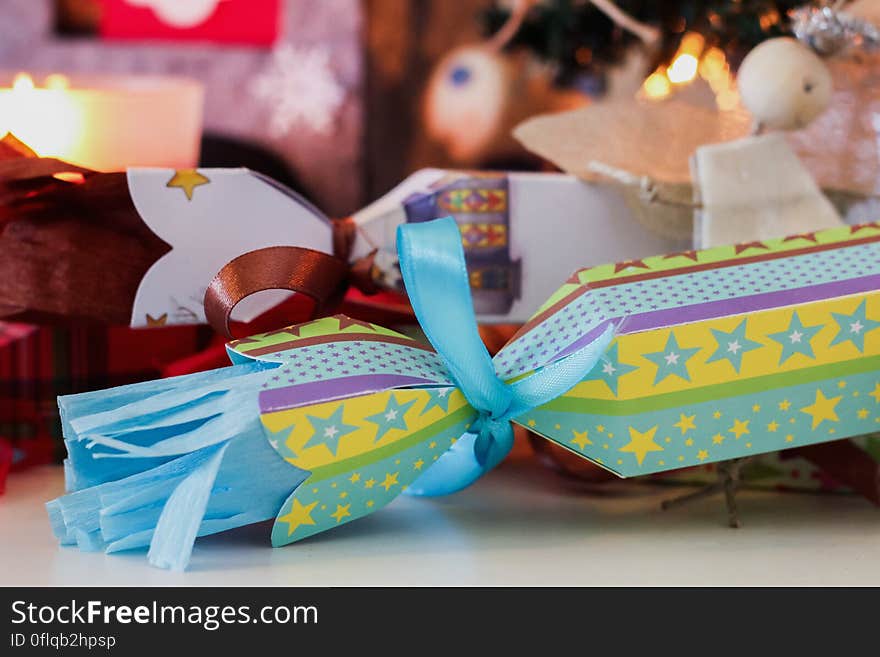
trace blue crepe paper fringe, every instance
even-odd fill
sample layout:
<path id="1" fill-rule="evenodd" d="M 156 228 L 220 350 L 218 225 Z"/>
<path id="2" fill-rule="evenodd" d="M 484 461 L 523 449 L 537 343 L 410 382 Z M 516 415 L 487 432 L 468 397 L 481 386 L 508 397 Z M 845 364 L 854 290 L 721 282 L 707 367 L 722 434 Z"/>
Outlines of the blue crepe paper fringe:
<path id="1" fill-rule="evenodd" d="M 309 474 L 284 461 L 268 444 L 258 417 L 257 396 L 269 363 L 251 362 L 217 370 L 58 398 L 68 456 L 64 464 L 67 494 L 46 504 L 52 530 L 62 545 L 77 545 L 81 550 L 111 552 L 148 547 L 148 561 L 158 567 L 182 570 L 188 565 L 195 538 L 273 518 L 291 493 Z"/>

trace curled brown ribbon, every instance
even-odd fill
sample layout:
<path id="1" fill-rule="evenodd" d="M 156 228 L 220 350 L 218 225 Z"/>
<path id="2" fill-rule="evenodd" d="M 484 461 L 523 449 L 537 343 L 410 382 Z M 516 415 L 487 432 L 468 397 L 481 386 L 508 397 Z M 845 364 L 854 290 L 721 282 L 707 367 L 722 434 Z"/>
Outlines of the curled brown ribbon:
<path id="1" fill-rule="evenodd" d="M 231 338 L 229 320 L 233 309 L 243 299 L 257 292 L 278 289 L 304 294 L 314 300 L 313 316 L 319 315 L 327 306 L 340 300 L 350 284 L 366 294 L 372 294 L 378 291 L 373 275 L 374 251 L 350 264 L 349 260 L 356 236 L 356 227 L 352 217 L 333 220 L 333 255 L 302 247 L 280 246 L 258 249 L 239 256 L 228 263 L 216 274 L 207 289 L 204 300 L 205 317 L 217 332 Z"/>

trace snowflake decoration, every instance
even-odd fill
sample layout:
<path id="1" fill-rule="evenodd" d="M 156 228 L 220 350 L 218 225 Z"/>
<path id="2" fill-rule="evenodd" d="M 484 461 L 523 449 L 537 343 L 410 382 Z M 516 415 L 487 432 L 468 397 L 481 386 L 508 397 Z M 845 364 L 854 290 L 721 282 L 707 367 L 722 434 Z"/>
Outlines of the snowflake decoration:
<path id="1" fill-rule="evenodd" d="M 298 48 L 286 43 L 274 51 L 271 63 L 252 83 L 252 92 L 272 108 L 269 129 L 273 136 L 278 137 L 285 135 L 297 124 L 303 125 L 314 132 L 326 135 L 332 131 L 336 117 L 345 99 L 345 89 L 337 79 L 330 64 L 330 53 L 324 48 Z"/>

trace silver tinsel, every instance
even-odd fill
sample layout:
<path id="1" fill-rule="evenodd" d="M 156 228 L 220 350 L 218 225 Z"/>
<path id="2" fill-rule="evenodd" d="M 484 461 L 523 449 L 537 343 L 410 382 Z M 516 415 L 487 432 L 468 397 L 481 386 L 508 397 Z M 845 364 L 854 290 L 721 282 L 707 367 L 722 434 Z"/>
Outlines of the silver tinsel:
<path id="1" fill-rule="evenodd" d="M 797 38 L 816 51 L 818 54 L 828 56 L 853 48 L 871 50 L 880 49 L 880 29 L 871 23 L 831 6 L 816 7 L 807 5 L 793 10 L 790 15 L 793 31 Z"/>

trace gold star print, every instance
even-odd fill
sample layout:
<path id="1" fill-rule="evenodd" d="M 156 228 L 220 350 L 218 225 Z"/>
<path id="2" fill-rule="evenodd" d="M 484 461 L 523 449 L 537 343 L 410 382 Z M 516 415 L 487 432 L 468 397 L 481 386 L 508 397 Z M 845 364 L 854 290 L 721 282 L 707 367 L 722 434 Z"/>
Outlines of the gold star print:
<path id="1" fill-rule="evenodd" d="M 841 389 L 845 388 L 847 384 L 846 385 L 846 381 L 842 380 L 839 382 L 838 383 L 838 387 Z"/>
<path id="2" fill-rule="evenodd" d="M 434 449 L 437 445 L 436 441 L 431 441 L 433 442 L 429 443 L 429 449 Z"/>
<path id="3" fill-rule="evenodd" d="M 374 502 L 373 500 L 369 500 L 365 503 L 368 508 L 372 508 L 374 506 Z"/>
<path id="4" fill-rule="evenodd" d="M 760 412 L 761 408 L 762 407 L 758 404 L 756 404 L 752 406 L 752 411 L 756 413 Z"/>
<path id="5" fill-rule="evenodd" d="M 591 440 L 589 440 L 587 431 L 579 432 L 572 430 L 574 437 L 570 442 L 580 447 L 578 448 L 582 450 L 586 447 L 584 446 L 593 444 Z"/>
<path id="6" fill-rule="evenodd" d="M 725 438 L 722 434 L 718 433 L 713 436 L 713 444 L 722 445 Z"/>
<path id="7" fill-rule="evenodd" d="M 341 522 L 343 518 L 351 516 L 350 509 L 351 504 L 343 505 L 337 505 L 336 511 L 329 515 L 336 519 L 337 523 Z"/>
<path id="8" fill-rule="evenodd" d="M 640 432 L 632 427 L 628 427 L 631 441 L 617 451 L 633 453 L 635 456 L 640 467 L 641 466 L 648 452 L 661 451 L 665 449 L 653 441 L 658 427 L 655 426 L 645 432 Z"/>
<path id="9" fill-rule="evenodd" d="M 685 444 L 687 446 L 692 446 L 694 441 L 690 438 L 687 438 L 689 439 L 686 439 Z"/>
<path id="10" fill-rule="evenodd" d="M 602 426 L 601 424 L 596 426 L 597 431 L 601 433 L 604 432 L 605 428 L 603 424 Z"/>
<path id="11" fill-rule="evenodd" d="M 791 443 L 789 442 L 793 442 L 794 438 L 792 434 L 787 434 L 785 437 L 785 441 Z"/>
<path id="12" fill-rule="evenodd" d="M 419 470 L 423 467 L 424 463 L 423 458 L 422 460 L 421 458 L 414 462 L 413 467 L 414 469 Z"/>
<path id="13" fill-rule="evenodd" d="M 529 419 L 527 422 L 528 426 L 531 427 L 535 427 L 536 425 L 536 421 L 533 419 Z"/>
<path id="14" fill-rule="evenodd" d="M 701 461 L 705 460 L 709 455 L 707 451 L 708 450 L 699 450 L 697 456 L 697 458 Z"/>
<path id="15" fill-rule="evenodd" d="M 722 415 L 722 413 L 721 412 L 716 410 L 713 414 L 713 418 L 716 419 L 720 419 Z"/>
<path id="16" fill-rule="evenodd" d="M 695 426 L 694 422 L 696 415 L 686 416 L 684 414 L 680 414 L 680 420 L 672 426 L 680 428 L 682 436 L 689 430 L 695 430 Z"/>
<path id="17" fill-rule="evenodd" d="M 387 492 L 392 486 L 399 484 L 397 478 L 399 473 L 395 472 L 393 475 L 387 473 L 384 481 L 380 483 L 380 486 L 384 487 Z"/>
<path id="18" fill-rule="evenodd" d="M 875 383 L 875 387 L 874 390 L 867 394 L 875 399 L 876 402 L 880 403 L 880 383 Z"/>
<path id="19" fill-rule="evenodd" d="M 779 403 L 779 409 L 783 411 L 787 411 L 790 407 L 792 403 L 788 400 L 786 399 Z"/>
<path id="20" fill-rule="evenodd" d="M 183 190 L 188 200 L 192 200 L 195 188 L 210 183 L 210 179 L 200 173 L 195 169 L 179 169 L 165 185 L 169 188 L 179 188 Z"/>
<path id="21" fill-rule="evenodd" d="M 148 327 L 157 327 L 166 326 L 168 317 L 168 313 L 167 312 L 155 318 L 147 312 L 146 317 L 146 322 Z"/>
<path id="22" fill-rule="evenodd" d="M 359 482 L 361 477 L 359 473 L 353 473 L 349 479 L 350 483 L 355 483 Z"/>
<path id="23" fill-rule="evenodd" d="M 375 479 L 371 478 L 366 481 L 364 485 L 368 489 L 372 488 L 376 483 Z"/>
<path id="24" fill-rule="evenodd" d="M 810 415 L 812 419 L 811 429 L 815 429 L 825 420 L 836 422 L 840 421 L 835 411 L 835 407 L 843 397 L 826 398 L 820 389 L 816 389 L 816 399 L 813 404 L 802 409 L 801 412 Z"/>
<path id="25" fill-rule="evenodd" d="M 317 505 L 319 501 L 316 501 L 307 506 L 303 506 L 298 499 L 294 499 L 291 510 L 288 514 L 278 517 L 280 521 L 285 522 L 289 524 L 288 532 L 288 536 L 292 535 L 301 525 L 316 525 L 310 514 Z"/>
<path id="26" fill-rule="evenodd" d="M 775 420 L 770 422 L 767 426 L 767 430 L 770 432 L 776 432 L 779 426 L 777 422 Z"/>
<path id="27" fill-rule="evenodd" d="M 867 409 L 862 408 L 858 410 L 857 415 L 859 419 L 865 419 L 868 417 L 869 413 Z"/>
<path id="28" fill-rule="evenodd" d="M 339 495 L 340 499 L 345 499 L 348 495 L 349 494 L 345 491 L 342 491 Z"/>
<path id="29" fill-rule="evenodd" d="M 734 419 L 734 424 L 728 431 L 734 434 L 736 439 L 738 439 L 744 434 L 749 434 L 750 432 L 748 427 L 750 420 L 742 421 L 738 419 Z"/>

